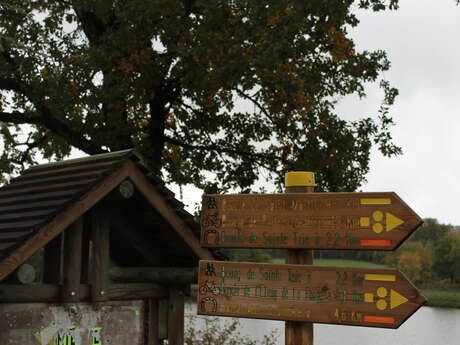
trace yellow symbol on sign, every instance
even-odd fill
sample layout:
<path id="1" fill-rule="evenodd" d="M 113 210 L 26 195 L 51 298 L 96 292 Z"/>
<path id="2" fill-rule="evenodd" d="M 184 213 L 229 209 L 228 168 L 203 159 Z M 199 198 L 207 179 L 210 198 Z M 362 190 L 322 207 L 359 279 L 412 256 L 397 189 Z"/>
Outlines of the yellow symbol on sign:
<path id="1" fill-rule="evenodd" d="M 375 211 L 374 213 L 373 211 L 373 219 L 376 221 L 382 221 L 383 219 L 383 212 L 379 211 Z"/>
<path id="2" fill-rule="evenodd" d="M 383 299 L 379 299 L 381 300 L 378 300 L 376 304 L 377 308 L 377 309 L 381 310 L 385 310 L 387 306 L 387 302 Z"/>
<path id="3" fill-rule="evenodd" d="M 387 289 L 383 287 L 379 287 L 377 290 L 377 295 L 381 298 L 385 298 L 387 295 L 388 294 Z"/>
<path id="4" fill-rule="evenodd" d="M 376 304 L 377 308 L 380 310 L 385 310 L 387 306 L 387 303 L 384 298 L 386 297 L 388 293 L 387 289 L 383 287 L 379 287 L 377 290 L 377 296 L 383 299 L 378 300 Z"/>
<path id="5" fill-rule="evenodd" d="M 387 212 L 385 216 L 385 227 L 386 233 L 396 228 L 405 222 L 399 218 L 388 212 Z M 384 224 L 382 223 L 384 218 L 384 213 L 378 210 L 373 212 L 372 217 L 373 222 L 372 228 L 375 233 L 381 233 L 384 229 Z M 360 217 L 360 227 L 368 227 L 371 225 L 371 221 L 370 217 Z"/>
<path id="6" fill-rule="evenodd" d="M 361 217 L 360 220 L 360 226 L 363 227 L 369 227 L 370 225 L 370 218 L 368 217 Z"/>
<path id="7" fill-rule="evenodd" d="M 376 300 L 376 308 L 382 311 L 386 309 L 388 305 L 387 299 L 388 295 L 388 290 L 384 287 L 379 287 L 376 292 L 377 296 L 381 299 Z M 390 309 L 393 309 L 404 303 L 408 301 L 408 299 L 392 289 L 390 289 Z M 373 293 L 364 293 L 364 301 L 367 302 L 373 303 L 375 299 Z"/>
<path id="8" fill-rule="evenodd" d="M 364 301 L 367 302 L 374 302 L 374 294 L 372 293 L 365 293 L 364 296 Z"/>
<path id="9" fill-rule="evenodd" d="M 404 303 L 408 301 L 408 299 L 397 292 L 395 290 L 391 289 L 390 298 L 391 303 L 390 305 L 390 309 L 393 309 Z"/>
<path id="10" fill-rule="evenodd" d="M 383 225 L 380 223 L 375 223 L 372 228 L 374 232 L 379 233 L 381 233 L 383 230 Z"/>
<path id="11" fill-rule="evenodd" d="M 404 223 L 404 221 L 395 216 L 388 212 L 386 215 L 386 230 L 387 232 L 392 230 L 400 225 Z"/>
<path id="12" fill-rule="evenodd" d="M 365 199 L 361 199 L 360 202 L 363 205 L 384 205 L 391 204 L 391 199 L 387 198 L 363 198 Z"/>
<path id="13" fill-rule="evenodd" d="M 365 280 L 376 281 L 396 281 L 396 276 L 394 275 L 376 274 L 365 274 Z"/>
<path id="14" fill-rule="evenodd" d="M 379 287 L 377 290 L 377 296 L 382 299 L 377 299 L 376 304 L 377 309 L 381 310 L 385 310 L 387 307 L 387 302 L 384 298 L 388 295 L 387 289 L 383 287 Z M 372 293 L 365 293 L 364 296 L 364 301 L 373 303 L 374 301 L 374 294 Z"/>

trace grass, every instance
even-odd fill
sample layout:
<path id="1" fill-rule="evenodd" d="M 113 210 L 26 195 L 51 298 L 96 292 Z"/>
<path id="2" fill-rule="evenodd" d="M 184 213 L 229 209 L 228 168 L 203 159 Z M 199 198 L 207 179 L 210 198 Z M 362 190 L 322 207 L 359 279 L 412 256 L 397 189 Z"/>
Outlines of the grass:
<path id="1" fill-rule="evenodd" d="M 426 297 L 428 301 L 426 305 L 431 306 L 439 307 L 460 308 L 460 289 L 439 288 L 437 289 L 420 289 L 421 293 Z"/>
<path id="2" fill-rule="evenodd" d="M 314 259 L 314 265 L 323 266 L 334 266 L 345 267 L 368 268 L 387 268 L 387 266 L 381 264 L 377 264 L 363 261 L 352 260 L 332 259 Z M 278 264 L 284 263 L 285 259 L 275 259 L 271 262 Z"/>

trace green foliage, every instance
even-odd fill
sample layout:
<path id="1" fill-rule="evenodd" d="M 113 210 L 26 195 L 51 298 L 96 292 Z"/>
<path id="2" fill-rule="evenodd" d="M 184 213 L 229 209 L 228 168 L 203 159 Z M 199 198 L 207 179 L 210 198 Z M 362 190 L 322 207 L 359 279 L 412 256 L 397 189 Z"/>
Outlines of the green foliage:
<path id="1" fill-rule="evenodd" d="M 354 260 L 334 259 L 315 259 L 314 261 L 314 265 L 323 266 L 332 266 L 345 267 L 368 268 L 387 268 L 385 265 L 372 263 L 373 262 L 359 261 Z"/>
<path id="2" fill-rule="evenodd" d="M 433 269 L 433 248 L 430 242 L 424 245 L 423 243 L 419 241 L 409 240 L 402 244 L 396 251 L 387 253 L 385 260 L 386 264 L 391 267 L 397 268 L 407 275 L 409 279 L 414 281 L 425 282 L 431 280 Z"/>
<path id="3" fill-rule="evenodd" d="M 414 252 L 404 251 L 398 257 L 398 269 L 399 269 L 406 274 L 410 281 L 418 281 L 421 279 L 421 275 L 422 267 L 421 258 L 418 252 Z"/>
<path id="4" fill-rule="evenodd" d="M 357 51 L 347 31 L 360 24 L 354 12 L 360 8 L 375 11 L 397 8 L 397 0 L 356 0 L 338 1 L 322 0 L 242 1 L 166 0 L 52 0 L 2 0 L 0 7 L 0 127 L 3 150 L 0 168 L 3 177 L 36 160 L 40 154 L 47 158 L 59 159 L 69 154 L 71 146 L 90 154 L 133 147 L 141 152 L 149 165 L 163 175 L 167 181 L 182 184 L 190 183 L 212 192 L 233 188 L 248 192 L 262 171 L 270 179 L 280 182 L 283 172 L 288 169 L 310 169 L 319 172 L 318 178 L 324 190 L 355 190 L 363 181 L 368 170 L 370 148 L 375 145 L 388 157 L 401 152 L 391 141 L 390 129 L 393 123 L 388 111 L 398 92 L 383 80 L 380 85 L 385 95 L 378 115 L 351 122 L 341 119 L 334 109 L 338 98 L 351 94 L 365 96 L 364 85 L 379 80 L 379 76 L 391 66 L 384 51 Z"/>
<path id="5" fill-rule="evenodd" d="M 268 250 L 260 249 L 221 249 L 224 255 L 228 257 L 230 261 L 251 262 L 269 262 L 273 259 Z"/>
<path id="6" fill-rule="evenodd" d="M 449 279 L 453 282 L 460 282 L 460 234 L 456 233 L 449 233 L 441 239 L 440 239 L 434 249 L 434 270 L 440 278 L 445 278 Z"/>
<path id="7" fill-rule="evenodd" d="M 430 242 L 434 245 L 440 239 L 445 236 L 448 232 L 451 226 L 447 224 L 440 224 L 437 219 L 431 218 L 425 218 L 423 224 L 410 236 L 410 240 L 415 241 L 421 241 L 424 245 Z"/>
<path id="8" fill-rule="evenodd" d="M 204 327 L 196 327 L 198 317 L 191 317 L 190 322 L 185 331 L 185 344 L 188 345 L 275 345 L 278 343 L 277 338 L 278 338 L 275 332 L 264 336 L 263 340 L 260 342 L 252 340 L 248 337 L 242 336 L 238 330 L 240 326 L 240 322 L 238 319 L 234 319 L 229 323 L 222 322 L 217 318 L 210 317 L 202 318 L 204 321 Z"/>
<path id="9" fill-rule="evenodd" d="M 460 246 L 458 243 L 460 235 L 451 232 L 452 225 L 439 223 L 437 219 L 431 218 L 426 218 L 423 225 L 416 230 L 396 251 L 385 254 L 385 263 L 391 267 L 395 267 L 400 269 L 415 280 L 419 280 L 425 284 L 440 279 L 449 279 L 453 281 L 460 278 Z"/>

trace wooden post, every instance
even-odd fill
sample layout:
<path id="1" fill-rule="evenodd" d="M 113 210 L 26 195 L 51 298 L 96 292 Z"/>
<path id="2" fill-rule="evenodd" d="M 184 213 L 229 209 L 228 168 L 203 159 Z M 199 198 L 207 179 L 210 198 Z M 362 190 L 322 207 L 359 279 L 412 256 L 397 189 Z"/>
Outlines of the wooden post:
<path id="1" fill-rule="evenodd" d="M 305 322 L 297 322 L 287 321 L 285 324 L 285 345 L 313 345 L 313 323 Z M 314 192 L 314 188 L 315 184 L 314 179 L 314 173 L 310 172 L 288 172 L 285 176 L 285 181 L 286 193 L 305 193 Z M 313 265 L 313 250 L 288 250 L 286 260 L 286 264 L 294 264 Z"/>
<path id="2" fill-rule="evenodd" d="M 158 316 L 159 314 L 158 323 L 158 337 L 161 341 L 160 343 L 161 345 L 164 339 L 165 341 L 168 337 L 168 318 L 169 300 L 167 299 L 161 299 L 159 300 L 158 301 Z"/>
<path id="3" fill-rule="evenodd" d="M 80 300 L 79 291 L 81 275 L 81 261 L 82 239 L 82 234 L 83 222 L 81 217 L 68 228 L 64 232 L 64 255 L 62 299 L 63 303 L 77 302 Z"/>
<path id="4" fill-rule="evenodd" d="M 43 284 L 60 284 L 61 282 L 62 265 L 63 241 L 63 237 L 62 233 L 58 235 L 45 246 L 44 257 Z"/>
<path id="5" fill-rule="evenodd" d="M 91 241 L 91 232 L 92 224 L 91 210 L 82 216 L 83 220 L 82 238 L 81 261 L 81 284 L 89 284 L 90 278 L 90 267 L 91 259 L 90 261 L 91 251 L 90 243 Z"/>
<path id="6" fill-rule="evenodd" d="M 109 269 L 109 240 L 110 224 L 108 218 L 109 216 L 105 209 L 96 206 L 93 210 L 92 217 L 92 232 L 93 254 L 91 288 L 91 297 L 93 302 L 102 302 L 107 300 Z"/>
<path id="7" fill-rule="evenodd" d="M 169 290 L 169 299 L 168 322 L 168 345 L 184 345 L 184 295 L 182 290 L 176 287 L 171 287 Z"/>
<path id="8" fill-rule="evenodd" d="M 163 344 L 163 341 L 159 339 L 159 304 L 158 300 L 150 299 L 148 301 L 148 333 L 147 331 L 148 336 L 147 345 L 158 345 Z"/>

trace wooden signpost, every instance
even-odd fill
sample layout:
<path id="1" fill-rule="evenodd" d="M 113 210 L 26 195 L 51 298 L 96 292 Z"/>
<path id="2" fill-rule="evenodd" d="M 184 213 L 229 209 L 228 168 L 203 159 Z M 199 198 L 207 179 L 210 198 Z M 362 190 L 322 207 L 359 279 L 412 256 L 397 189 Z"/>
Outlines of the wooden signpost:
<path id="1" fill-rule="evenodd" d="M 281 320 L 286 320 L 285 345 L 313 345 L 313 323 L 323 323 L 390 328 L 397 328 L 420 307 L 427 301 L 408 280 L 398 270 L 311 266 L 314 249 L 394 250 L 424 221 L 394 193 L 314 193 L 314 173 L 292 172 L 286 175 L 287 194 L 204 195 L 202 203 L 202 220 L 201 245 L 205 247 L 249 248 L 289 248 L 285 265 L 213 261 L 200 261 L 199 274 L 198 314 Z"/>
<path id="2" fill-rule="evenodd" d="M 298 265 L 263 264 L 216 261 L 200 261 L 199 274 L 198 314 L 296 321 L 390 328 L 397 328 L 423 304 L 427 301 L 408 280 L 397 270 L 387 269 L 371 269 Z"/>
<path id="3" fill-rule="evenodd" d="M 202 206 L 202 221 L 201 246 L 208 247 L 265 248 L 354 249 L 379 250 L 395 250 L 422 222 L 421 218 L 414 212 L 394 193 L 306 193 L 294 194 L 252 194 L 230 195 L 204 195 Z"/>

